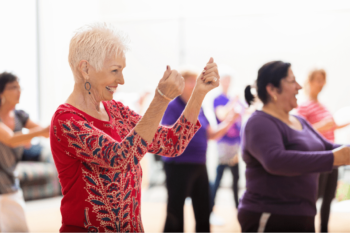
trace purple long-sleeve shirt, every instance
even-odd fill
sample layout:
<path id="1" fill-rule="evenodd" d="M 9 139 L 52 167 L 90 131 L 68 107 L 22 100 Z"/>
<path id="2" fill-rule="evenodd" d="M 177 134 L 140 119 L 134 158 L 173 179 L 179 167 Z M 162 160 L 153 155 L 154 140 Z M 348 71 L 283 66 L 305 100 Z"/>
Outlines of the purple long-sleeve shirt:
<path id="1" fill-rule="evenodd" d="M 265 212 L 274 214 L 287 215 L 316 216 L 316 203 L 319 173 L 332 171 L 333 165 L 333 154 L 331 150 L 339 146 L 331 143 L 318 134 L 303 118 L 296 116 L 302 125 L 302 130 L 295 130 L 291 128 L 286 124 L 278 119 L 262 111 L 256 111 L 248 120 L 242 132 L 242 151 L 243 159 L 247 165 L 246 170 L 246 191 L 241 201 L 239 208 L 257 212 Z"/>

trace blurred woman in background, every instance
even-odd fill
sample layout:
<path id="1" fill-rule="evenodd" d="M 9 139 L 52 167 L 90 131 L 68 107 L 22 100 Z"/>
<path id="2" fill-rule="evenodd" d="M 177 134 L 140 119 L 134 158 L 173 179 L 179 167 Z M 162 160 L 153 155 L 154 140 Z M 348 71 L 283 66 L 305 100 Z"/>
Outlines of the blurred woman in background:
<path id="1" fill-rule="evenodd" d="M 163 157 L 164 165 L 166 176 L 166 184 L 168 193 L 167 214 L 164 232 L 184 232 L 184 217 L 183 215 L 185 199 L 191 197 L 195 216 L 197 232 L 210 232 L 209 218 L 210 214 L 210 204 L 209 183 L 206 164 L 207 141 L 210 139 L 217 139 L 225 135 L 235 121 L 237 115 L 231 112 L 221 124 L 215 129 L 211 128 L 201 108 L 198 119 L 202 126 L 194 136 L 181 156 L 174 158 L 167 158 Z M 162 120 L 162 125 L 173 125 L 184 110 L 186 105 L 190 98 L 195 86 L 198 73 L 191 70 L 180 72 L 185 81 L 185 86 L 182 94 L 169 103 Z"/>
<path id="2" fill-rule="evenodd" d="M 256 111 L 248 120 L 242 131 L 242 156 L 246 164 L 246 191 L 241 200 L 239 207 L 238 218 L 243 232 L 315 232 L 314 220 L 316 213 L 316 202 L 319 172 L 331 172 L 334 166 L 346 165 L 350 164 L 350 148 L 333 144 L 325 139 L 313 129 L 311 125 L 303 118 L 288 114 L 292 109 L 297 107 L 297 101 L 296 96 L 301 87 L 297 82 L 289 63 L 278 61 L 273 61 L 262 66 L 258 71 L 257 86 L 258 97 L 264 103 L 262 111 Z M 246 86 L 245 97 L 248 104 L 252 103 L 254 97 L 250 91 L 250 86 Z"/>
<path id="3" fill-rule="evenodd" d="M 323 88 L 326 83 L 326 72 L 322 69 L 318 69 L 311 71 L 305 84 L 305 89 L 308 99 L 305 103 L 301 104 L 297 109 L 298 114 L 306 119 L 313 127 L 317 131 L 326 139 L 334 144 L 334 132 L 336 129 L 343 128 L 349 124 L 342 125 L 340 126 L 336 124 L 331 113 L 327 109 L 327 108 L 318 101 L 318 97 Z M 335 196 L 336 189 L 337 185 L 338 175 L 338 168 L 334 168 L 331 172 L 323 173 L 320 175 L 319 179 L 318 198 L 323 197 L 321 211 L 321 232 L 328 232 L 328 223 L 329 219 L 331 202 Z"/>
<path id="4" fill-rule="evenodd" d="M 230 112 L 234 111 L 237 115 L 236 119 L 234 123 L 223 137 L 219 138 L 217 143 L 218 153 L 218 165 L 216 171 L 216 178 L 213 186 L 211 198 L 212 209 L 214 205 L 217 191 L 220 185 L 223 174 L 226 168 L 230 169 L 232 176 L 233 181 L 232 186 L 234 196 L 234 200 L 236 208 L 238 208 L 238 186 L 239 174 L 238 155 L 240 147 L 240 140 L 241 142 L 240 134 L 242 119 L 242 115 L 244 111 L 244 106 L 240 102 L 238 96 L 234 97 L 230 101 L 228 93 L 231 81 L 231 75 L 227 74 L 221 75 L 221 80 L 220 84 L 222 89 L 222 93 L 214 99 L 214 107 L 216 118 L 218 123 L 221 123 L 227 116 Z"/>
<path id="5" fill-rule="evenodd" d="M 21 90 L 18 79 L 15 75 L 5 72 L 0 74 L 0 232 L 16 231 L 19 232 L 28 232 L 28 229 L 25 217 L 24 208 L 24 201 L 22 192 L 19 186 L 19 182 L 16 176 L 15 171 L 16 165 L 21 159 L 23 152 L 23 146 L 29 144 L 32 138 L 40 136 L 49 137 L 49 127 L 43 128 L 32 121 L 27 113 L 21 110 L 16 110 L 16 105 L 20 102 Z M 24 128 L 30 129 L 28 133 L 24 134 L 20 131 Z"/>

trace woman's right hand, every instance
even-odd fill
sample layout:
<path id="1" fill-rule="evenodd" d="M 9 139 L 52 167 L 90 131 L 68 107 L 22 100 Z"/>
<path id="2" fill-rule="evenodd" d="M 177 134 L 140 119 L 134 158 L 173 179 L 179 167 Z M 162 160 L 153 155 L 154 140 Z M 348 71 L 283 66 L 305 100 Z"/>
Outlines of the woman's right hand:
<path id="1" fill-rule="evenodd" d="M 342 146 L 338 148 L 337 148 L 332 151 L 334 156 L 334 161 L 333 165 L 335 166 L 350 165 L 350 148 L 346 146 Z"/>
<path id="2" fill-rule="evenodd" d="M 180 73 L 179 73 L 175 70 L 171 70 L 169 66 L 167 66 L 167 68 L 165 72 L 164 73 L 163 77 L 160 81 L 158 85 L 158 90 L 168 98 L 173 99 L 182 94 L 184 87 L 185 83 L 183 78 Z"/>

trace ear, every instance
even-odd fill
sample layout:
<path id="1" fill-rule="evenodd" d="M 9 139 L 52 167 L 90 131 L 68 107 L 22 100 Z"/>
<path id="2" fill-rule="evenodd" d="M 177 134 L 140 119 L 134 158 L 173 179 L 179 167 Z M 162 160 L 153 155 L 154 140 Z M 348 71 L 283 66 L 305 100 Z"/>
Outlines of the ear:
<path id="1" fill-rule="evenodd" d="M 266 86 L 266 90 L 270 97 L 276 96 L 277 92 L 277 88 L 271 84 L 269 84 Z"/>
<path id="2" fill-rule="evenodd" d="M 89 78 L 89 65 L 88 61 L 84 60 L 81 60 L 78 65 L 78 69 L 79 73 L 84 79 L 84 80 L 88 80 Z"/>

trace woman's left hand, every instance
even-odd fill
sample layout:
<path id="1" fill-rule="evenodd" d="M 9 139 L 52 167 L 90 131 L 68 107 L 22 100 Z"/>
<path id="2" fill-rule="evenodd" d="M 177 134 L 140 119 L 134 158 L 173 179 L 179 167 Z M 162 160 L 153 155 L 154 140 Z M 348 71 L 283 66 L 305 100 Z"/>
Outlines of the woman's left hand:
<path id="1" fill-rule="evenodd" d="M 205 95 L 211 90 L 219 86 L 220 77 L 218 71 L 217 64 L 213 62 L 215 61 L 211 57 L 210 59 L 203 71 L 199 76 L 197 79 L 197 81 L 194 92 L 195 91 Z"/>

